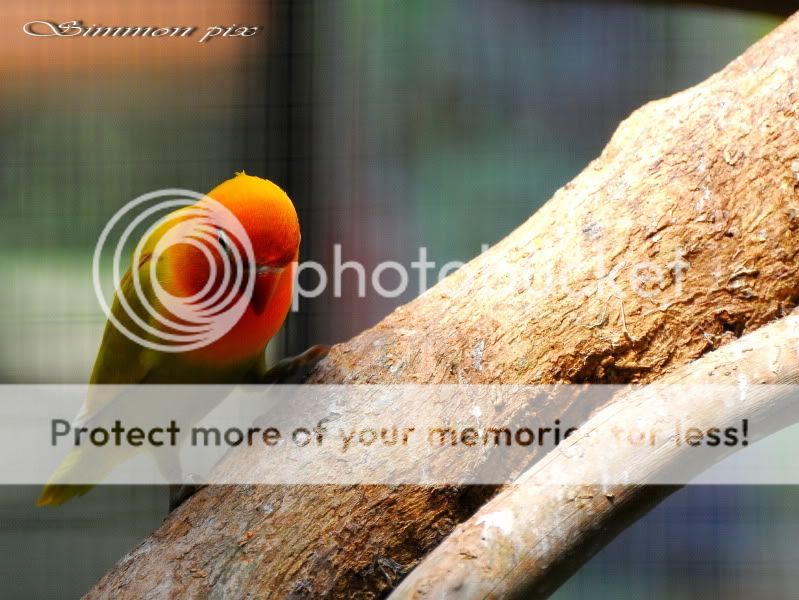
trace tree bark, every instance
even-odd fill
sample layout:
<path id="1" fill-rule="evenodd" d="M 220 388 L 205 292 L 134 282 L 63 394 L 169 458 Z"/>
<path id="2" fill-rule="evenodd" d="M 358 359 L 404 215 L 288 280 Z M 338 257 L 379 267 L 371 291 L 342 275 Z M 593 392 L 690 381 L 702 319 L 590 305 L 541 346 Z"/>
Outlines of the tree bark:
<path id="1" fill-rule="evenodd" d="M 694 88 L 642 107 L 620 125 L 602 154 L 515 232 L 435 287 L 352 340 L 336 346 L 311 377 L 312 383 L 463 383 L 649 382 L 790 311 L 799 300 L 799 128 L 795 117 L 799 98 L 799 19 L 796 15 L 719 73 Z M 416 486 L 305 486 L 208 487 L 197 494 L 101 579 L 86 597 L 139 598 L 155 592 L 168 597 L 252 597 L 384 595 L 427 553 L 496 491 L 492 488 Z M 510 421 L 525 407 L 513 404 L 502 407 L 499 416 Z M 663 276 L 642 284 L 640 265 Z M 424 414 L 425 406 L 409 404 L 408 414 Z M 453 473 L 466 472 L 468 464 L 452 464 Z"/>
<path id="2" fill-rule="evenodd" d="M 747 445 L 798 421 L 795 385 L 799 380 L 799 317 L 796 313 L 747 335 L 657 380 L 657 386 L 627 389 L 552 452 L 461 525 L 416 568 L 392 594 L 390 600 L 420 599 L 467 600 L 513 597 L 546 597 L 633 520 L 677 488 L 672 485 L 595 485 L 608 473 L 637 472 L 639 482 L 679 467 L 684 482 L 711 465 L 704 463 L 743 448 L 742 443 L 711 454 L 668 438 L 675 424 L 719 427 L 720 432 L 735 426 L 741 431 L 741 418 L 747 418 L 755 435 L 747 437 Z M 627 443 L 613 444 L 614 431 L 665 431 L 651 447 Z M 552 485 L 563 472 L 578 473 L 583 485 Z"/>

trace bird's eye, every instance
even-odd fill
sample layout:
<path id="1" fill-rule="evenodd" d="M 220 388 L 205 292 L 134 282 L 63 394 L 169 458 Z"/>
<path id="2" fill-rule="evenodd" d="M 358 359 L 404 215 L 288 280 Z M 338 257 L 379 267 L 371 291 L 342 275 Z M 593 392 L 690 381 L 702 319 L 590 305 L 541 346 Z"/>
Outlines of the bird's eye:
<path id="1" fill-rule="evenodd" d="M 218 242 L 224 251 L 229 254 L 232 252 L 232 245 L 228 236 L 223 229 L 219 229 L 217 233 Z"/>

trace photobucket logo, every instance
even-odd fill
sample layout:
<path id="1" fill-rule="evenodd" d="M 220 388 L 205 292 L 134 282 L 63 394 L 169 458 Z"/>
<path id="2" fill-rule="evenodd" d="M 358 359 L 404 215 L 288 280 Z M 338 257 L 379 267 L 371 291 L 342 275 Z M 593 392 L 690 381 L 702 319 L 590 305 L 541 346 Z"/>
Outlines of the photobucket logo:
<path id="1" fill-rule="evenodd" d="M 164 352 L 183 352 L 207 346 L 225 335 L 238 321 L 246 309 L 255 283 L 256 271 L 247 267 L 255 264 L 253 247 L 244 227 L 226 207 L 209 197 L 190 190 L 166 189 L 145 194 L 129 202 L 113 215 L 101 233 L 95 248 L 92 265 L 93 284 L 97 299 L 110 322 L 129 339 L 149 349 Z M 158 271 L 160 259 L 181 245 L 192 247 L 206 260 L 208 272 L 207 282 L 201 290 L 188 296 L 175 295 L 163 287 Z M 100 269 L 105 246 L 110 243 L 111 235 L 122 229 L 114 245 L 112 263 L 113 287 L 118 290 L 115 310 L 109 306 L 101 282 Z M 131 262 L 122 264 L 122 254 L 133 232 L 149 224 L 135 247 Z M 123 230 L 121 222 L 132 214 L 137 214 Z M 124 277 L 128 264 L 132 265 L 128 279 Z"/>
<path id="2" fill-rule="evenodd" d="M 150 192 L 129 202 L 113 215 L 100 235 L 93 255 L 92 272 L 95 294 L 110 323 L 131 340 L 149 349 L 165 352 L 184 352 L 208 346 L 229 332 L 242 317 L 250 304 L 258 272 L 252 244 L 242 224 L 229 209 L 207 196 L 189 190 L 171 189 Z M 416 259 L 407 266 L 395 261 L 382 261 L 368 270 L 360 261 L 343 259 L 341 244 L 333 244 L 332 272 L 314 260 L 300 262 L 294 270 L 292 310 L 297 312 L 301 300 L 318 298 L 331 288 L 333 298 L 342 298 L 345 278 L 359 298 L 376 296 L 389 299 L 424 293 L 433 286 L 444 307 L 465 299 L 487 306 L 525 297 L 538 299 L 571 295 L 601 298 L 605 306 L 595 323 L 605 323 L 609 304 L 615 298 L 619 300 L 622 322 L 627 322 L 622 299 L 630 292 L 652 301 L 667 302 L 682 295 L 684 274 L 688 266 L 680 247 L 673 248 L 675 260 L 662 266 L 649 261 L 630 263 L 620 259 L 609 261 L 610 254 L 598 246 L 579 261 L 564 260 L 562 264 L 549 254 L 499 246 L 489 252 L 487 244 L 481 244 L 482 258 L 474 262 L 450 261 L 440 266 L 428 258 L 428 249 L 420 245 Z M 189 295 L 175 295 L 175 280 L 163 272 L 182 251 L 177 246 L 191 247 L 191 267 L 206 276 L 202 289 Z M 114 308 L 107 303 L 108 291 L 102 288 L 100 272 L 107 246 L 112 246 L 112 290 L 117 290 Z M 726 283 L 746 291 L 745 271 L 731 274 Z M 126 250 L 134 233 L 146 228 L 129 259 Z M 298 276 L 308 271 L 304 286 Z M 721 286 L 724 269 L 718 269 Z M 131 264 L 130 276 L 124 275 Z"/>

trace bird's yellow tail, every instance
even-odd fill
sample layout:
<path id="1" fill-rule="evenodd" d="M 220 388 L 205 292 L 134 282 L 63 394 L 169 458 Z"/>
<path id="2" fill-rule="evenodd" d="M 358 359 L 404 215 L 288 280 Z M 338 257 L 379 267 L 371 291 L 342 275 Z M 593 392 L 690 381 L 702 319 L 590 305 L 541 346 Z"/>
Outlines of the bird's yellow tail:
<path id="1" fill-rule="evenodd" d="M 83 495 L 92 489 L 95 485 L 75 485 L 53 484 L 47 484 L 42 490 L 36 504 L 38 506 L 58 506 L 62 504 L 73 497 Z"/>
<path id="2" fill-rule="evenodd" d="M 73 448 L 43 488 L 36 502 L 37 506 L 57 506 L 62 504 L 73 497 L 83 495 L 93 488 L 95 485 L 87 484 L 67 484 L 59 483 L 65 480 L 67 475 L 75 469 L 80 459 L 80 451 Z"/>

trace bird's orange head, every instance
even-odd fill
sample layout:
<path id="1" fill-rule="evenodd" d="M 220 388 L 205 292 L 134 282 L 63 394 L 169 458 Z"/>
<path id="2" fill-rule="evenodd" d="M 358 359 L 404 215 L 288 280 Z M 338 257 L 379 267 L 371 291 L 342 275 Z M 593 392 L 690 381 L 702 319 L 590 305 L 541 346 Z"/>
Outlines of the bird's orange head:
<path id="1" fill-rule="evenodd" d="M 243 172 L 222 183 L 209 192 L 208 196 L 230 212 L 211 210 L 222 228 L 229 229 L 233 225 L 228 221 L 231 217 L 239 222 L 251 242 L 257 268 L 283 269 L 296 259 L 300 240 L 300 231 L 297 213 L 293 204 L 285 192 L 272 182 L 258 177 L 247 175 Z M 239 241 L 228 236 L 222 243 L 237 243 L 239 250 L 244 251 Z"/>
<path id="2" fill-rule="evenodd" d="M 216 360 L 260 351 L 281 326 L 290 306 L 292 287 L 300 240 L 300 231 L 297 213 L 291 201 L 281 188 L 266 179 L 239 173 L 212 190 L 193 207 L 182 209 L 187 215 L 183 226 L 168 232 L 166 236 L 179 236 L 182 241 L 171 245 L 165 262 L 164 277 L 170 293 L 178 297 L 208 299 L 218 292 L 220 297 L 236 299 L 245 296 L 247 309 L 228 334 L 203 351 L 204 355 Z M 199 221 L 190 216 L 197 208 L 208 217 Z M 252 280 L 251 289 L 246 288 L 248 280 Z"/>

